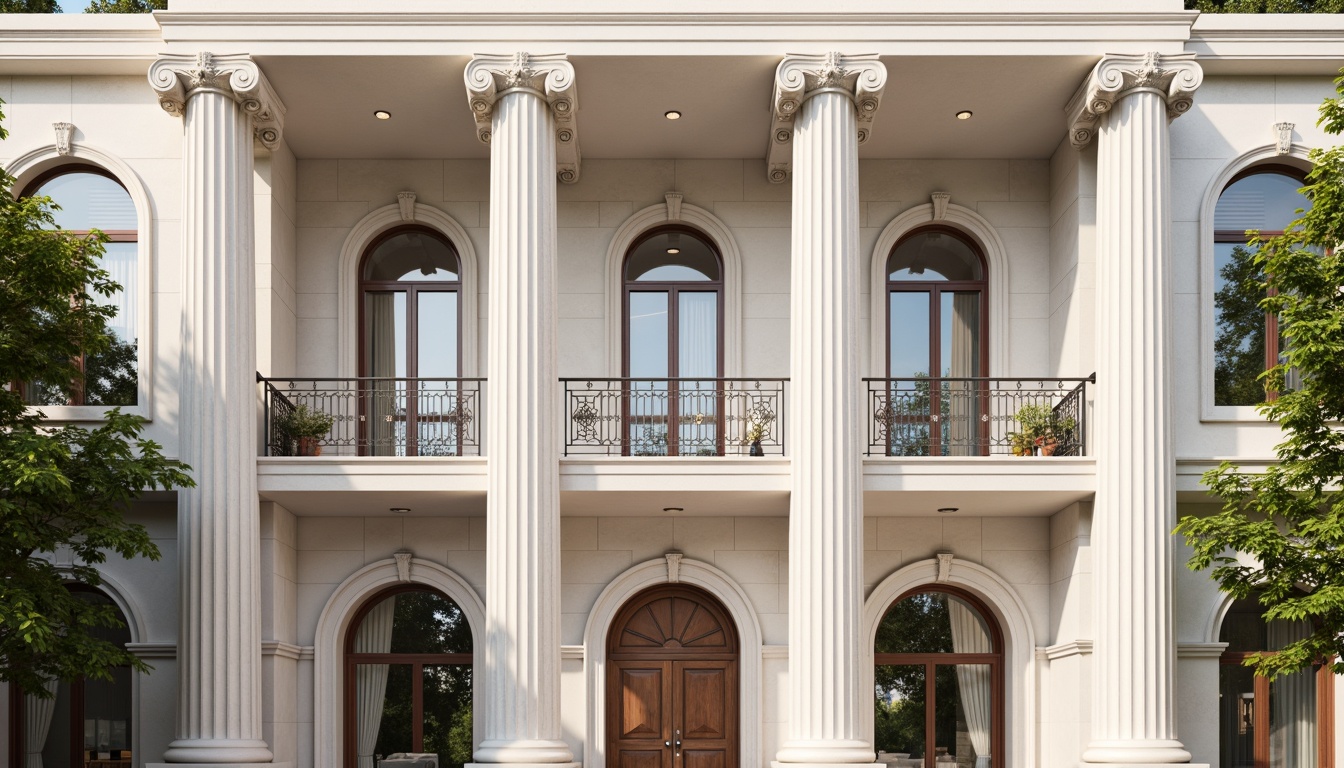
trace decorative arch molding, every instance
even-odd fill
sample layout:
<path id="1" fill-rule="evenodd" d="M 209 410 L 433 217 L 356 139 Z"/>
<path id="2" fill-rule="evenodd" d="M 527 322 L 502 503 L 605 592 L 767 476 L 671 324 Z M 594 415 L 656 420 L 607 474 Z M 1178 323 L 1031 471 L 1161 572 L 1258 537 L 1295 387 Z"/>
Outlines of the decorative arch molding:
<path id="1" fill-rule="evenodd" d="M 913 207 L 896 216 L 881 232 L 872 251 L 870 274 L 870 346 L 869 369 L 873 377 L 884 377 L 887 373 L 883 364 L 887 340 L 886 309 L 887 261 L 896 244 L 907 234 L 924 226 L 934 224 L 952 227 L 969 237 L 980 249 L 986 260 L 987 280 L 989 376 L 1010 375 L 1006 368 L 1010 351 L 1008 347 L 1009 261 L 1006 247 L 995 229 L 987 220 L 971 209 L 948 202 L 940 201 L 941 217 L 935 218 L 935 204 L 928 203 Z"/>
<path id="2" fill-rule="evenodd" d="M 761 766 L 762 725 L 760 718 L 762 647 L 762 634 L 755 610 L 744 590 L 728 575 L 710 564 L 675 555 L 643 562 L 630 568 L 611 581 L 598 597 L 589 615 L 584 634 L 584 652 L 588 702 L 588 724 L 583 765 L 587 768 L 605 768 L 606 731 L 605 688 L 607 635 L 618 612 L 631 597 L 651 586 L 670 583 L 683 583 L 701 588 L 714 597 L 726 608 L 736 625 L 741 646 L 739 660 L 740 703 L 740 764 L 744 766 Z"/>
<path id="3" fill-rule="evenodd" d="M 393 557 L 370 564 L 351 575 L 337 587 L 325 605 L 317 623 L 314 644 L 314 765 L 330 766 L 341 765 L 340 747 L 344 742 L 344 678 L 344 640 L 354 614 L 369 598 L 387 587 L 408 584 L 435 589 L 454 601 L 461 609 L 471 628 L 474 649 L 484 646 L 485 609 L 483 603 L 473 588 L 459 575 L 438 563 L 414 557 L 410 557 L 406 580 L 402 578 L 397 558 Z M 481 707 L 481 692 L 473 686 L 473 709 Z M 481 741 L 480 724 L 475 722 L 473 737 L 476 744 Z"/>
<path id="4" fill-rule="evenodd" d="M 1305 173 L 1313 168 L 1308 159 L 1308 148 L 1301 144 L 1291 143 L 1286 153 L 1280 152 L 1278 143 L 1267 143 L 1248 150 L 1226 164 L 1210 181 L 1201 204 L 1199 221 L 1200 339 L 1199 354 L 1201 421 L 1243 421 L 1263 423 L 1264 419 L 1253 406 L 1220 406 L 1214 404 L 1214 369 L 1213 352 L 1216 330 L 1214 316 L 1215 257 L 1214 250 L 1214 218 L 1216 206 L 1223 191 L 1236 176 L 1259 165 L 1275 165 L 1295 168 Z"/>
<path id="5" fill-rule="evenodd" d="M 477 256 L 467 231 L 454 219 L 443 211 L 421 203 L 414 203 L 414 222 L 408 222 L 402 215 L 402 203 L 396 202 L 371 212 L 353 226 L 342 245 L 338 269 L 337 321 L 338 325 L 338 377 L 355 377 L 359 375 L 359 267 L 361 259 L 370 244 L 386 230 L 412 223 L 422 225 L 439 232 L 451 242 L 459 256 L 461 291 L 460 297 L 462 377 L 475 377 L 479 368 L 478 349 L 478 317 L 477 302 L 480 289 Z"/>
<path id="6" fill-rule="evenodd" d="M 152 399 L 154 390 L 152 377 L 154 350 L 153 294 L 154 210 L 153 200 L 136 172 L 120 158 L 93 145 L 80 141 L 61 148 L 56 144 L 42 146 L 20 155 L 8 164 L 7 170 L 16 180 L 12 193 L 16 195 L 41 174 L 63 165 L 88 164 L 102 168 L 114 177 L 128 192 L 136 209 L 137 223 L 137 275 L 141 296 L 137 306 L 138 344 L 142 352 L 139 356 L 138 371 L 139 386 L 136 406 L 121 409 L 149 420 L 153 419 Z M 108 409 L 102 406 L 67 406 L 40 406 L 49 419 L 58 421 L 99 420 Z"/>
<path id="7" fill-rule="evenodd" d="M 875 683 L 875 643 L 877 630 L 885 613 L 897 598 L 913 588 L 949 585 L 963 588 L 983 600 L 1003 630 L 1005 675 L 1005 742 L 1009 765 L 1034 765 L 1036 761 L 1035 638 L 1033 626 L 1025 602 L 1005 580 L 984 566 L 960 558 L 950 559 L 940 579 L 940 559 L 931 558 L 907 565 L 889 576 L 876 586 L 865 604 L 861 638 L 864 660 L 862 669 L 864 690 L 872 690 Z M 871 742 L 874 735 L 874 723 L 872 710 L 864 710 L 864 736 Z"/>
<path id="8" fill-rule="evenodd" d="M 617 229 L 609 245 L 606 264 L 606 291 L 607 363 L 610 376 L 620 377 L 622 360 L 623 274 L 624 258 L 636 239 L 652 228 L 669 224 L 684 224 L 703 233 L 717 246 L 723 262 L 724 376 L 728 378 L 741 376 L 741 254 L 728 226 L 707 210 L 682 202 L 679 195 L 670 194 L 667 203 L 653 205 L 636 212 Z"/>
<path id="9" fill-rule="evenodd" d="M 1211 606 L 1205 624 L 1203 636 L 1203 643 L 1218 643 L 1222 625 L 1226 617 L 1230 611 L 1235 600 L 1232 596 L 1219 591 L 1217 600 Z"/>

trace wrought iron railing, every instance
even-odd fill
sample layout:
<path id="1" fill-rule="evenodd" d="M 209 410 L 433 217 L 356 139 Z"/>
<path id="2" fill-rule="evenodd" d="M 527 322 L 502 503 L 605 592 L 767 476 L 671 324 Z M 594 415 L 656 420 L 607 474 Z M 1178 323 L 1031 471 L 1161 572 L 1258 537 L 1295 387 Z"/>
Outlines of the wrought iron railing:
<path id="1" fill-rule="evenodd" d="M 587 454 L 649 456 L 783 455 L 785 450 L 784 413 L 786 379 L 657 379 L 631 378 L 581 379 L 561 379 L 565 397 L 565 455 Z"/>
<path id="2" fill-rule="evenodd" d="M 480 419 L 483 414 L 482 379 L 452 378 L 330 378 L 268 379 L 257 376 L 263 387 L 264 412 L 263 437 L 265 456 L 287 456 L 311 454 L 309 446 L 315 441 L 323 455 L 356 456 L 480 456 Z M 297 406 L 332 417 L 331 429 L 313 441 L 301 441 L 294 431 L 292 418 Z"/>
<path id="3" fill-rule="evenodd" d="M 865 379 L 868 389 L 868 455 L 891 456 L 984 456 L 993 454 L 1079 456 L 1086 452 L 1086 384 L 1095 383 L 1095 374 L 1087 378 L 1018 379 L 990 378 L 945 378 Z"/>

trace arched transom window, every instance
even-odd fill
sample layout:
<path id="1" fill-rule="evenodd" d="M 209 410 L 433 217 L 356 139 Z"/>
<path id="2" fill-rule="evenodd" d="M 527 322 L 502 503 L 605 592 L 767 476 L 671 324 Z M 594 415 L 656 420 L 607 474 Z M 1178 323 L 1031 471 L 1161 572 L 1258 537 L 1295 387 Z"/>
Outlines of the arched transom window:
<path id="1" fill-rule="evenodd" d="M 431 229 L 411 225 L 387 231 L 368 248 L 360 267 L 362 303 L 361 374 L 366 380 L 361 386 L 362 441 L 373 455 L 455 455 L 462 449 L 453 416 L 461 365 L 460 338 L 460 269 L 457 251 L 446 237 Z"/>
<path id="2" fill-rule="evenodd" d="M 721 259 L 713 243 L 701 233 L 685 228 L 664 228 L 651 231 L 636 241 L 627 255 L 624 267 L 624 376 L 630 379 L 625 406 L 625 421 L 631 452 L 640 455 L 716 455 L 723 452 L 723 418 L 716 395 L 723 368 L 723 288 Z"/>
<path id="3" fill-rule="evenodd" d="M 95 229 L 108 236 L 99 265 L 121 289 L 109 297 L 94 296 L 96 301 L 114 306 L 117 312 L 107 325 L 114 338 L 108 350 L 82 355 L 78 361 L 84 373 L 83 385 L 73 385 L 69 382 L 21 382 L 26 402 L 32 405 L 76 405 L 127 406 L 137 404 L 139 383 L 138 316 L 139 287 L 137 213 L 132 199 L 122 184 L 104 170 L 92 165 L 65 165 L 41 175 L 23 191 L 22 196 L 47 196 L 55 206 L 52 210 L 55 226 L 79 237 L 87 237 Z"/>
<path id="4" fill-rule="evenodd" d="M 437 756 L 439 768 L 471 763 L 473 748 L 472 689 L 473 640 L 467 619 L 456 602 L 430 589 L 397 587 L 371 598 L 357 614 L 345 642 L 345 768 L 377 768 L 384 759 L 406 758 L 410 766 L 416 756 Z"/>
<path id="5" fill-rule="evenodd" d="M 882 618 L 875 640 L 876 679 L 875 748 L 887 754 L 887 762 L 906 768 L 934 768 L 945 763 L 974 768 L 995 768 L 1003 764 L 997 756 L 1003 756 L 1003 656 L 1000 630 L 983 604 L 971 594 L 952 588 L 920 588 L 897 599 Z"/>

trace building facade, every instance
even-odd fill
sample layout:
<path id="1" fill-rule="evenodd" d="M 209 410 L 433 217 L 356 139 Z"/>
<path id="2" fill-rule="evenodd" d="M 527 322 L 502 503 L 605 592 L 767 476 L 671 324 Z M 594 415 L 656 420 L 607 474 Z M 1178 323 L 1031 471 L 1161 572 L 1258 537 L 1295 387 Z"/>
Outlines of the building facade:
<path id="1" fill-rule="evenodd" d="M 89 422 L 115 404 L 148 418 L 148 434 L 193 467 L 196 488 L 146 497 L 131 512 L 164 551 L 161 561 L 108 561 L 97 600 L 115 603 L 128 626 L 114 638 L 154 666 L 153 674 L 53 682 L 54 700 L 5 691 L 5 755 L 26 768 L 178 763 L 358 768 L 465 765 L 710 768 L 871 764 L 923 768 L 1106 765 L 1331 766 L 1339 753 L 1338 679 L 1309 672 L 1271 683 L 1238 666 L 1245 654 L 1290 642 L 1300 627 L 1270 625 L 1183 566 L 1188 552 L 1170 533 L 1178 515 L 1213 510 L 1199 476 L 1226 458 L 1263 467 L 1279 434 L 1257 416 L 1255 375 L 1278 359 L 1278 330 L 1241 288 L 1247 230 L 1281 231 L 1294 216 L 1309 149 L 1327 143 L 1315 115 L 1344 59 L 1344 17 L 1200 15 L 1171 0 L 1097 4 L 1031 0 L 1008 12 L 967 0 L 938 6 L 856 0 L 838 12 L 795 2 L 690 2 L 653 10 L 594 0 L 555 6 L 512 0 L 473 10 L 439 0 L 306 2 L 173 0 L 171 10 L 142 16 L 4 16 L 0 26 L 0 88 L 9 133 L 0 154 L 20 193 L 52 195 L 63 228 L 108 231 L 120 356 L 86 362 L 90 380 L 76 403 L 31 385 L 30 401 L 59 421 Z"/>

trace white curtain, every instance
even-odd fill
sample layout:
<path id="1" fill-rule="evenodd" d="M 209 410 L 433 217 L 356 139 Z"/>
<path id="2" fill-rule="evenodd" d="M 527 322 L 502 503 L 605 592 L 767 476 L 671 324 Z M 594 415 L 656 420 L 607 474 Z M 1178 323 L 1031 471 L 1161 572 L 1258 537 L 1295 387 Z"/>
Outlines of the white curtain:
<path id="1" fill-rule="evenodd" d="M 374 751 L 377 741 L 384 708 L 386 686 L 390 664 L 358 664 L 356 668 L 357 695 L 356 702 L 357 768 L 374 768 Z M 396 598 L 391 597 L 382 601 L 367 613 L 356 635 L 353 648 L 354 653 L 390 653 L 393 631 L 393 623 Z"/>
<path id="2" fill-rule="evenodd" d="M 991 668 L 989 664 L 958 664 L 956 668 L 961 704 L 972 746 L 976 754 L 975 768 L 991 768 L 992 683 Z M 947 600 L 954 653 L 993 653 L 992 640 L 975 610 L 951 596 Z"/>
<path id="3" fill-rule="evenodd" d="M 681 378 L 718 378 L 718 325 L 717 294 L 708 292 L 684 292 L 679 295 L 678 320 L 678 371 Z M 680 447 L 681 454 L 692 454 L 700 447 L 712 446 L 715 442 L 716 402 L 714 391 L 717 384 L 709 381 L 682 381 L 678 406 L 683 422 L 677 427 L 680 440 L 686 444 Z M 694 417 L 698 414 L 706 418 L 688 422 L 686 417 Z"/>
<path id="4" fill-rule="evenodd" d="M 979 293 L 955 293 L 952 302 L 950 359 L 947 363 L 948 376 L 953 379 L 978 376 L 979 348 Z M 962 456 L 978 454 L 974 444 L 978 425 L 976 421 L 977 411 L 975 401 L 976 393 L 975 384 L 967 382 L 952 382 L 947 385 L 948 396 L 951 400 L 949 413 L 951 421 L 949 455 Z"/>
<path id="5" fill-rule="evenodd" d="M 51 680 L 44 687 L 49 693 L 53 694 L 51 698 L 42 699 L 32 694 L 26 694 L 24 698 L 24 714 L 25 730 L 24 734 L 25 768 L 44 768 L 42 755 L 52 721 L 56 703 L 55 695 L 59 681 Z"/>
<path id="6" fill-rule="evenodd" d="M 390 418 L 396 413 L 396 382 L 389 379 L 396 376 L 396 295 L 392 293 L 368 293 L 367 298 L 368 345 L 369 363 L 368 375 L 380 378 L 372 383 L 368 409 L 367 438 L 370 442 L 369 455 L 384 456 L 396 455 L 396 442 L 393 437 L 398 423 Z"/>
<path id="7" fill-rule="evenodd" d="M 1281 677 L 1271 682 L 1272 692 L 1270 699 L 1270 748 L 1272 768 L 1315 768 L 1317 755 L 1316 680 L 1314 669 L 1309 669 Z M 1308 622 L 1270 621 L 1267 626 L 1270 649 L 1279 649 L 1289 643 L 1306 637 L 1312 631 Z"/>
<path id="8" fill-rule="evenodd" d="M 108 243 L 105 247 L 105 251 L 99 265 L 109 273 L 110 279 L 122 286 L 122 290 L 106 298 L 100 297 L 99 303 L 117 307 L 117 316 L 110 322 L 110 327 L 123 342 L 130 343 L 138 338 L 136 323 L 137 317 L 136 309 L 138 305 L 137 266 L 137 243 Z"/>

